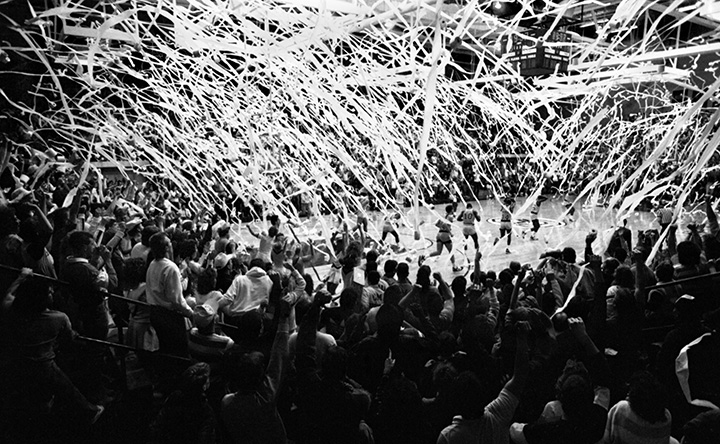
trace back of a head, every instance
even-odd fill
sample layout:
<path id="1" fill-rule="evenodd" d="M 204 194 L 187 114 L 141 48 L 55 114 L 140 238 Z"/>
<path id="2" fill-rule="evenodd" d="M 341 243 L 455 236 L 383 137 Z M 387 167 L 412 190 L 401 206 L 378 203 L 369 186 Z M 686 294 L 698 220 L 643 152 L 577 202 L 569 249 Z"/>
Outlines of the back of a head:
<path id="1" fill-rule="evenodd" d="M 180 386 L 183 393 L 188 399 L 199 399 L 205 391 L 206 384 L 208 383 L 210 375 L 210 367 L 207 363 L 199 362 L 189 367 L 181 374 L 180 381 Z"/>
<path id="2" fill-rule="evenodd" d="M 666 391 L 657 379 L 650 373 L 646 371 L 635 373 L 630 379 L 629 384 L 628 401 L 633 412 L 643 419 L 651 423 L 665 422 L 668 419 L 665 414 L 665 410 L 667 402 Z"/>
<path id="3" fill-rule="evenodd" d="M 250 261 L 249 266 L 250 269 L 255 268 L 259 268 L 264 269 L 265 267 L 265 261 L 259 258 L 255 258 Z"/>
<path id="4" fill-rule="evenodd" d="M 674 268 L 671 262 L 663 262 L 656 267 L 655 272 L 657 279 L 661 282 L 669 282 L 673 280 L 674 276 Z"/>
<path id="5" fill-rule="evenodd" d="M 453 401 L 453 413 L 461 416 L 466 420 L 480 419 L 483 416 L 485 408 L 489 401 L 489 394 L 487 389 L 476 375 L 468 370 L 459 375 L 452 385 Z"/>
<path id="6" fill-rule="evenodd" d="M 333 380 L 342 380 L 346 377 L 348 364 L 348 354 L 346 350 L 339 346 L 331 346 L 326 351 L 323 357 L 321 365 L 323 378 Z"/>
<path id="7" fill-rule="evenodd" d="M 381 277 L 378 271 L 370 271 L 367 278 L 368 280 L 368 284 L 371 285 L 377 285 L 379 282 Z"/>
<path id="8" fill-rule="evenodd" d="M 12 309 L 23 315 L 31 315 L 40 313 L 48 309 L 52 304 L 52 298 L 49 291 L 49 286 L 46 280 L 31 277 L 24 281 L 15 291 L 15 299 L 12 306 Z"/>
<path id="9" fill-rule="evenodd" d="M 219 238 L 223 238 L 228 236 L 230 231 L 230 227 L 228 226 L 222 226 L 224 227 L 220 227 L 217 232 Z"/>
<path id="10" fill-rule="evenodd" d="M 365 258 L 367 263 L 376 263 L 379 256 L 379 253 L 375 250 L 372 250 L 368 251 Z"/>
<path id="11" fill-rule="evenodd" d="M 452 291 L 455 298 L 460 298 L 465 295 L 465 291 L 467 287 L 467 279 L 463 276 L 457 276 L 452 280 L 450 287 Z"/>
<path id="12" fill-rule="evenodd" d="M 348 309 L 352 309 L 355 305 L 359 296 L 357 292 L 354 288 L 345 288 L 341 293 L 339 299 L 339 303 L 340 307 Z"/>
<path id="13" fill-rule="evenodd" d="M 170 240 L 164 232 L 158 232 L 150 238 L 150 248 L 154 258 L 158 260 L 166 257 L 169 251 L 170 247 Z"/>
<path id="14" fill-rule="evenodd" d="M 390 259 L 384 262 L 384 274 L 391 277 L 395 275 L 398 264 L 398 262 L 392 259 Z"/>
<path id="15" fill-rule="evenodd" d="M 403 314 L 399 307 L 394 305 L 382 304 L 378 310 L 376 316 L 376 320 L 379 336 L 387 338 L 392 338 L 399 335 L 403 321 Z"/>
<path id="16" fill-rule="evenodd" d="M 576 251 L 571 247 L 565 247 L 562 251 L 562 260 L 563 260 L 568 263 L 575 263 L 576 259 Z"/>
<path id="17" fill-rule="evenodd" d="M 393 305 L 397 306 L 402 298 L 403 297 L 402 290 L 399 285 L 392 285 L 386 289 L 383 295 L 383 304 Z"/>
<path id="18" fill-rule="evenodd" d="M 556 384 L 557 399 L 561 402 L 566 416 L 571 421 L 582 419 L 584 414 L 593 403 L 594 397 L 594 391 L 587 370 L 583 364 L 573 361 L 568 361 L 563 373 L 558 380 Z"/>
<path id="19" fill-rule="evenodd" d="M 268 236 L 272 238 L 274 238 L 278 235 L 279 231 L 277 227 L 273 225 L 268 230 Z"/>
<path id="20" fill-rule="evenodd" d="M 368 262 L 366 263 L 365 272 L 369 275 L 370 272 L 377 272 L 378 268 L 378 266 L 377 262 Z"/>
<path id="21" fill-rule="evenodd" d="M 199 294 L 204 295 L 209 293 L 215 289 L 217 281 L 217 270 L 213 266 L 209 266 L 203 270 L 198 277 L 197 286 L 197 290 Z"/>
<path id="22" fill-rule="evenodd" d="M 237 355 L 231 355 L 228 359 L 228 363 L 231 370 L 231 374 L 235 385 L 239 391 L 251 391 L 260 387 L 263 383 L 265 376 L 265 362 L 264 355 L 260 352 L 254 352 L 244 353 Z"/>
<path id="23" fill-rule="evenodd" d="M 519 262 L 515 261 L 511 261 L 508 268 L 511 270 L 514 275 L 518 275 L 521 269 L 521 265 Z"/>
<path id="24" fill-rule="evenodd" d="M 631 269 L 627 266 L 621 265 L 615 270 L 614 277 L 614 283 L 621 287 L 627 288 L 631 289 L 635 287 L 635 279 Z"/>
<path id="25" fill-rule="evenodd" d="M 416 283 L 421 286 L 425 288 L 430 286 L 431 268 L 426 265 L 422 265 L 418 270 L 417 274 Z"/>
<path id="26" fill-rule="evenodd" d="M 147 265 L 144 259 L 139 257 L 137 258 L 130 258 L 125 260 L 123 266 L 123 278 L 126 288 L 131 289 L 137 287 L 140 283 L 145 281 Z"/>
<path id="27" fill-rule="evenodd" d="M 409 274 L 409 264 L 405 262 L 400 262 L 402 263 L 399 263 L 396 270 L 397 276 L 399 280 L 404 280 L 408 278 Z"/>
<path id="28" fill-rule="evenodd" d="M 696 266 L 700 264 L 701 254 L 701 250 L 699 246 L 693 242 L 689 241 L 684 241 L 677 244 L 678 263 L 686 267 L 691 267 Z"/>
<path id="29" fill-rule="evenodd" d="M 498 278 L 501 285 L 507 285 L 512 283 L 513 279 L 513 275 L 512 271 L 508 269 L 505 269 L 500 272 Z"/>
<path id="30" fill-rule="evenodd" d="M 72 232 L 68 235 L 68 245 L 74 255 L 78 255 L 82 253 L 85 248 L 91 244 L 93 240 L 93 236 L 91 233 L 84 231 L 77 230 Z"/>
<path id="31" fill-rule="evenodd" d="M 150 225 L 143 228 L 141 234 L 141 244 L 147 247 L 150 247 L 150 238 L 154 235 L 160 232 L 160 229 L 154 225 Z"/>

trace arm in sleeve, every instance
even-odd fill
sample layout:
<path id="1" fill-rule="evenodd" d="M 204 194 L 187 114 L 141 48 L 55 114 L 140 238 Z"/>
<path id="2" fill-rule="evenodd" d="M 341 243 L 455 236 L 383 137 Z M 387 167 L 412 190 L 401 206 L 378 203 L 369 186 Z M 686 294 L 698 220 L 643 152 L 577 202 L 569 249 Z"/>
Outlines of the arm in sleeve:
<path id="1" fill-rule="evenodd" d="M 270 359 L 267 371 L 267 376 L 273 398 L 278 394 L 283 372 L 283 367 L 289 354 L 289 348 L 288 344 L 289 334 L 289 327 L 287 319 L 283 319 L 280 323 L 272 346 Z"/>
<path id="2" fill-rule="evenodd" d="M 489 309 L 487 315 L 489 321 L 494 332 L 497 323 L 500 309 L 500 305 L 497 296 L 495 288 L 490 288 L 486 290 L 489 298 Z"/>
<path id="3" fill-rule="evenodd" d="M 173 309 L 188 317 L 192 316 L 192 310 L 183 296 L 181 277 L 177 267 L 171 267 L 165 281 L 165 292 L 166 300 L 170 301 L 171 305 Z"/>

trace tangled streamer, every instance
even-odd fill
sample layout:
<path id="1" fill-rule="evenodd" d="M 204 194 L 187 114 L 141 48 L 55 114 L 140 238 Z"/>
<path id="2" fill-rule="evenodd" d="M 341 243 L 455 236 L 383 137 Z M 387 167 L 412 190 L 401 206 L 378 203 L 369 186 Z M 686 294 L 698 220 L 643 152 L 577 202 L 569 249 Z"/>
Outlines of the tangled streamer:
<path id="1" fill-rule="evenodd" d="M 27 43 L 27 47 L 5 48 L 43 65 L 46 70 L 36 78 L 35 99 L 50 103 L 43 110 L 31 103 L 13 102 L 12 107 L 28 116 L 36 131 L 53 131 L 53 145 L 79 151 L 86 161 L 111 161 L 123 171 L 137 173 L 154 182 L 173 182 L 196 208 L 212 205 L 230 194 L 295 219 L 298 213 L 293 198 L 309 203 L 313 208 L 347 213 L 365 210 L 358 191 L 364 188 L 381 210 L 397 209 L 399 194 L 418 208 L 438 186 L 457 196 L 458 189 L 441 164 L 456 172 L 467 161 L 496 196 L 511 193 L 519 186 L 538 196 L 546 180 L 554 179 L 559 190 L 578 199 L 607 199 L 620 215 L 634 210 L 644 200 L 671 193 L 678 213 L 691 198 L 691 190 L 717 158 L 719 111 L 705 106 L 718 97 L 719 80 L 703 87 L 697 101 L 673 101 L 667 85 L 688 86 L 688 72 L 681 69 L 642 70 L 653 62 L 634 63 L 636 57 L 660 49 L 652 31 L 630 45 L 627 38 L 653 2 L 624 0 L 593 41 L 572 36 L 566 42 L 547 41 L 564 11 L 591 1 L 549 2 L 540 14 L 526 6 L 515 18 L 503 21 L 488 13 L 489 2 L 474 0 L 461 4 L 424 0 L 363 2 L 276 0 L 106 1 L 89 8 L 81 1 L 67 0 L 14 27 Z M 521 76 L 508 51 L 513 43 L 522 42 L 566 49 L 583 69 L 536 78 Z M 546 24 L 546 37 L 527 34 L 521 19 Z M 473 71 L 456 60 L 460 51 L 479 62 Z M 682 23 L 677 22 L 661 30 L 669 33 Z M 682 1 L 676 0 L 667 10 L 676 10 Z"/>

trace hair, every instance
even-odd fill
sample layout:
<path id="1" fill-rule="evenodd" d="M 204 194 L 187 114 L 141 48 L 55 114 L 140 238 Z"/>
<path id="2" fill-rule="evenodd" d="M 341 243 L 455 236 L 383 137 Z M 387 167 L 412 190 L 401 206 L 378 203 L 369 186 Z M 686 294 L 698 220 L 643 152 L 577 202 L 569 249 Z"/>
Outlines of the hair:
<path id="1" fill-rule="evenodd" d="M 621 287 L 632 289 L 635 287 L 635 278 L 633 274 L 631 269 L 627 266 L 621 265 L 615 270 L 614 275 L 614 283 Z"/>
<path id="2" fill-rule="evenodd" d="M 169 239 L 166 233 L 162 232 L 158 232 L 150 238 L 150 246 L 151 252 L 156 260 L 159 259 L 165 258 L 170 249 Z"/>
<path id="3" fill-rule="evenodd" d="M 409 266 L 406 262 L 402 262 L 397 265 L 396 273 L 398 278 L 401 279 L 407 279 L 409 275 Z"/>
<path id="4" fill-rule="evenodd" d="M 452 280 L 450 287 L 452 291 L 455 298 L 461 298 L 465 296 L 465 292 L 467 287 L 467 279 L 463 276 L 457 276 Z"/>
<path id="5" fill-rule="evenodd" d="M 141 282 L 145 282 L 145 279 L 147 267 L 145 260 L 142 258 L 129 258 L 124 261 L 123 266 L 123 270 L 124 284 L 125 288 L 130 289 L 137 287 Z"/>
<path id="6" fill-rule="evenodd" d="M 378 271 L 370 271 L 368 274 L 368 284 L 371 285 L 377 285 L 379 282 L 381 277 Z"/>
<path id="7" fill-rule="evenodd" d="M 650 373 L 646 371 L 636 372 L 630 379 L 629 384 L 628 401 L 633 412 L 643 419 L 651 423 L 656 423 L 666 421 L 667 419 L 665 412 L 667 401 L 666 391 L 657 379 Z"/>
<path id="8" fill-rule="evenodd" d="M 357 291 L 353 288 L 344 288 L 340 295 L 339 300 L 340 307 L 350 309 L 354 307 L 357 302 L 359 296 Z"/>
<path id="9" fill-rule="evenodd" d="M 391 277 L 395 275 L 398 264 L 398 262 L 392 259 L 385 261 L 383 269 L 384 269 L 385 276 L 386 275 Z"/>
<path id="10" fill-rule="evenodd" d="M 277 227 L 278 226 L 272 225 L 268 230 L 268 236 L 274 238 L 278 235 L 279 231 Z"/>
<path id="11" fill-rule="evenodd" d="M 256 267 L 264 269 L 265 265 L 265 261 L 263 259 L 257 258 L 255 258 L 251 260 L 249 264 L 249 268 L 254 268 Z"/>
<path id="12" fill-rule="evenodd" d="M 378 268 L 378 266 L 377 262 L 367 262 L 366 264 L 365 271 L 366 275 L 370 273 L 371 272 L 377 272 Z"/>
<path id="13" fill-rule="evenodd" d="M 478 419 L 482 417 L 489 398 L 488 390 L 474 373 L 468 371 L 464 371 L 458 376 L 452 385 L 453 401 L 453 413 L 460 415 L 466 420 Z"/>
<path id="14" fill-rule="evenodd" d="M 207 363 L 199 362 L 187 368 L 182 374 L 180 378 L 180 383 L 181 389 L 184 395 L 189 398 L 200 398 L 204 394 L 206 385 L 210 376 L 210 367 Z"/>
<path id="15" fill-rule="evenodd" d="M 700 264 L 701 254 L 701 250 L 699 246 L 693 242 L 688 241 L 684 241 L 677 244 L 678 262 L 682 265 L 687 267 L 691 267 L 696 266 Z"/>
<path id="16" fill-rule="evenodd" d="M 366 255 L 366 262 L 369 263 L 373 262 L 377 262 L 378 256 L 379 258 L 379 254 L 375 249 L 368 251 Z"/>
<path id="17" fill-rule="evenodd" d="M 75 230 L 68 235 L 68 245 L 74 255 L 82 254 L 84 249 L 88 246 L 93 242 L 93 236 L 90 232 Z"/>
<path id="18" fill-rule="evenodd" d="M 402 298 L 403 297 L 402 288 L 398 285 L 392 285 L 386 289 L 383 295 L 383 305 L 387 304 L 388 305 L 393 305 L 397 306 Z"/>
<path id="19" fill-rule="evenodd" d="M 473 207 L 471 203 L 467 203 L 466 207 L 467 209 L 471 209 Z"/>
<path id="20" fill-rule="evenodd" d="M 569 247 L 565 247 L 562 251 L 562 258 L 565 262 L 570 263 L 575 263 L 576 259 L 576 252 L 573 248 Z"/>
<path id="21" fill-rule="evenodd" d="M 445 209 L 446 213 L 450 213 L 452 212 L 454 207 L 452 206 L 454 205 L 448 204 L 450 205 L 446 205 Z"/>
<path id="22" fill-rule="evenodd" d="M 331 346 L 326 351 L 323 357 L 321 365 L 323 378 L 333 380 L 340 380 L 344 379 L 347 373 L 348 361 L 348 354 L 346 350 L 339 346 Z"/>
<path id="23" fill-rule="evenodd" d="M 197 251 L 197 241 L 189 239 L 185 239 L 178 243 L 176 255 L 180 258 L 192 258 Z"/>
<path id="24" fill-rule="evenodd" d="M 156 225 L 151 225 L 143 228 L 141 234 L 141 244 L 147 247 L 151 246 L 150 245 L 150 238 L 155 234 L 160 232 L 160 230 Z"/>
<path id="25" fill-rule="evenodd" d="M 513 274 L 511 270 L 509 269 L 505 269 L 500 272 L 499 277 L 499 282 L 503 285 L 507 285 L 512 283 L 513 278 Z"/>
<path id="26" fill-rule="evenodd" d="M 426 265 L 422 265 L 418 270 L 417 274 L 416 283 L 426 289 L 430 287 L 430 281 L 431 271 L 430 267 Z"/>
<path id="27" fill-rule="evenodd" d="M 558 400 L 561 402 L 565 414 L 569 420 L 581 420 L 588 407 L 593 404 L 594 396 L 594 390 L 586 367 L 581 363 L 572 360 L 568 360 L 562 374 L 558 379 L 556 383 L 556 391 Z"/>
<path id="28" fill-rule="evenodd" d="M 671 262 L 663 262 L 656 267 L 655 272 L 657 279 L 662 282 L 668 282 L 673 280 L 674 276 L 674 268 Z"/>
<path id="29" fill-rule="evenodd" d="M 226 226 L 222 226 L 224 227 L 220 227 L 217 232 L 219 238 L 222 238 L 227 237 L 230 231 L 230 227 Z"/>
<path id="30" fill-rule="evenodd" d="M 209 293 L 215 289 L 217 282 L 217 272 L 213 266 L 209 266 L 203 270 L 198 277 L 197 284 L 197 290 L 199 294 L 204 295 Z"/>
<path id="31" fill-rule="evenodd" d="M 264 356 L 261 352 L 255 351 L 254 352 L 244 353 L 237 355 L 231 355 L 229 362 L 232 369 L 233 381 L 239 390 L 254 390 L 258 388 L 263 384 L 265 377 L 265 360 Z"/>
<path id="32" fill-rule="evenodd" d="M 13 303 L 12 308 L 22 315 L 32 315 L 40 313 L 49 308 L 52 304 L 52 298 L 50 295 L 50 286 L 44 279 L 34 278 L 30 277 L 15 290 L 15 299 Z"/>

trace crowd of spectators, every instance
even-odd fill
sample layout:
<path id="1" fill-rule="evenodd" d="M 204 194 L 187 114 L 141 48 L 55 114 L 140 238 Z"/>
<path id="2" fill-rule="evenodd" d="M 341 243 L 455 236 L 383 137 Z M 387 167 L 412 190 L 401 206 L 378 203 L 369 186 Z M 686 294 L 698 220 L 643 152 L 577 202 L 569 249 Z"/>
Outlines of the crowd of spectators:
<path id="1" fill-rule="evenodd" d="M 106 182 L 91 171 L 82 181 L 71 169 L 52 172 L 37 182 L 38 168 L 5 161 L 1 178 L 3 193 L 0 209 L 0 348 L 1 414 L 4 442 L 40 442 L 72 429 L 77 443 L 95 428 L 122 421 L 124 416 L 105 412 L 122 403 L 131 382 L 150 391 L 146 415 L 138 422 L 136 440 L 160 443 L 404 443 L 569 443 L 718 442 L 720 423 L 717 390 L 715 374 L 695 372 L 692 378 L 709 380 L 689 395 L 686 381 L 676 371 L 676 358 L 703 335 L 717 347 L 720 303 L 713 278 L 674 282 L 715 272 L 720 233 L 709 184 L 706 195 L 707 226 L 690 226 L 684 234 L 672 219 L 636 234 L 620 227 L 604 252 L 595 251 L 596 233 L 589 233 L 579 256 L 574 248 L 546 252 L 536 266 L 511 262 L 503 270 L 481 270 L 482 252 L 476 251 L 472 274 L 448 276 L 423 264 L 412 277 L 408 261 L 367 251 L 364 234 L 345 229 L 329 251 L 338 280 L 323 280 L 308 269 L 318 249 L 293 237 L 291 229 L 272 216 L 268 230 L 257 233 L 258 245 L 242 245 L 231 238 L 227 207 L 197 213 L 179 191 L 166 184 L 137 186 L 128 181 Z M 129 368 L 127 350 L 107 344 L 121 342 L 135 351 L 134 367 Z M 656 242 L 662 243 L 651 265 L 645 263 Z M 92 442 L 114 442 L 111 436 L 92 436 Z"/>

